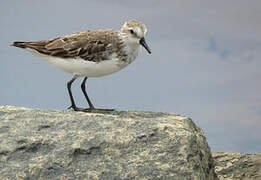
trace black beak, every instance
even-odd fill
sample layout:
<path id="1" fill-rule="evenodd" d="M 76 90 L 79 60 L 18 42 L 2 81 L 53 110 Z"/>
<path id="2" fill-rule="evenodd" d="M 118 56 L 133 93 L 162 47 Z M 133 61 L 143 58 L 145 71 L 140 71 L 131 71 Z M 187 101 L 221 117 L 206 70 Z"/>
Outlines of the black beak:
<path id="1" fill-rule="evenodd" d="M 144 36 L 143 38 L 140 39 L 140 44 L 147 50 L 150 55 L 151 53 L 151 51 L 145 40 Z"/>

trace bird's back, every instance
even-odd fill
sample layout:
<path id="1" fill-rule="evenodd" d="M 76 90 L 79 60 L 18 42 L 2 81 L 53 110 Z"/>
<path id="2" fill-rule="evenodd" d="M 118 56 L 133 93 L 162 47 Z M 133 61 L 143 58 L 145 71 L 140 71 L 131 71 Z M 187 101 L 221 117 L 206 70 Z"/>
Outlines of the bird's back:
<path id="1" fill-rule="evenodd" d="M 88 61 L 92 61 L 99 62 L 108 58 L 108 56 L 114 53 L 121 54 L 121 55 L 125 53 L 121 52 L 123 44 L 122 40 L 119 37 L 119 31 L 115 30 L 93 30 L 89 31 L 81 32 L 65 36 L 59 37 L 54 39 L 31 42 L 14 42 L 12 46 L 20 47 L 18 48 L 32 49 L 36 51 L 41 54 L 57 57 L 64 58 L 80 58 Z"/>

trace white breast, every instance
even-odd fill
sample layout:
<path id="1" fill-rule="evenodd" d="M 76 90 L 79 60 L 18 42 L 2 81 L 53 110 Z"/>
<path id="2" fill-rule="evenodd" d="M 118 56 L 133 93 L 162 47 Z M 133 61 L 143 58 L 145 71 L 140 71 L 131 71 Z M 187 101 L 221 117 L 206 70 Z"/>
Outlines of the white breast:
<path id="1" fill-rule="evenodd" d="M 135 60 L 138 55 L 140 51 L 140 46 L 127 43 L 124 48 L 125 51 L 127 55 L 127 59 L 124 61 L 118 58 L 116 54 L 113 54 L 106 60 L 99 62 L 88 61 L 83 59 L 77 58 L 65 58 L 65 59 L 48 55 L 42 54 L 35 50 L 27 48 L 28 51 L 42 59 L 46 60 L 47 62 L 56 67 L 66 72 L 80 76 L 87 77 L 99 77 L 108 75 L 119 71 L 128 65 Z"/>

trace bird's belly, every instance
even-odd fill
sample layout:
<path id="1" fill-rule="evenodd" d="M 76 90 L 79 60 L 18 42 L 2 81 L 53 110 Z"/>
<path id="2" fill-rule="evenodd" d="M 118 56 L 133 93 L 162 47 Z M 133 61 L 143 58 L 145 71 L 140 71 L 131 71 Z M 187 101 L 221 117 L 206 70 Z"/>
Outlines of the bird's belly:
<path id="1" fill-rule="evenodd" d="M 71 58 L 64 59 L 56 57 L 44 55 L 38 53 L 34 55 L 36 55 L 42 59 L 46 60 L 47 62 L 56 67 L 66 72 L 73 74 L 77 74 L 78 76 L 89 77 L 99 77 L 108 75 L 117 72 L 127 66 L 125 65 L 118 59 L 105 60 L 100 62 L 87 61 L 82 59 L 69 59 Z"/>
<path id="2" fill-rule="evenodd" d="M 79 75 L 80 76 L 95 77 L 99 77 L 104 76 L 117 72 L 122 69 L 118 64 L 119 64 L 119 60 L 117 59 L 109 60 L 105 60 L 101 62 L 94 62 L 82 60 L 80 60 L 76 59 L 78 60 L 73 60 L 73 61 L 70 66 L 71 71 L 72 70 L 70 73 Z"/>

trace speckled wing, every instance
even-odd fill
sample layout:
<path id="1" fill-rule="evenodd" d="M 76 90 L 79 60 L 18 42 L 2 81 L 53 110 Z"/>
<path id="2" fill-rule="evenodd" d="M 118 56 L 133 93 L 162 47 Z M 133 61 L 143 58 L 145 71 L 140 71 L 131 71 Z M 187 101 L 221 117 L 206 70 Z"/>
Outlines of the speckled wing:
<path id="1" fill-rule="evenodd" d="M 116 53 L 120 51 L 122 44 L 121 40 L 119 40 L 118 31 L 114 30 L 94 30 L 92 31 L 80 32 L 78 33 L 61 37 L 50 40 L 46 40 L 33 42 L 14 42 L 13 45 L 17 47 L 24 48 L 30 48 L 35 50 L 43 54 L 63 58 L 80 58 L 89 61 L 99 62 L 108 59 L 110 54 Z"/>

